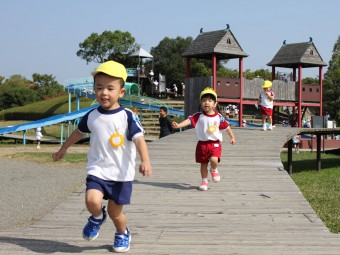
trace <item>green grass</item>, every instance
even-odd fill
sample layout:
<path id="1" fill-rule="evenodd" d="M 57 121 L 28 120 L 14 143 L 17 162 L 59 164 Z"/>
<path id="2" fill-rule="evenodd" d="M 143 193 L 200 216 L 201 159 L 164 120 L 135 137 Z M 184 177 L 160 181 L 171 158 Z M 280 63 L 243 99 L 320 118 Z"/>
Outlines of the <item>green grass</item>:
<path id="1" fill-rule="evenodd" d="M 30 152 L 18 153 L 11 155 L 11 158 L 18 158 L 36 162 L 41 163 L 51 163 L 52 161 L 52 153 L 46 152 L 42 152 L 38 151 L 40 152 Z M 85 153 L 67 153 L 62 160 L 60 160 L 61 163 L 72 164 L 85 164 L 87 161 L 87 154 Z"/>
<path id="2" fill-rule="evenodd" d="M 293 171 L 292 178 L 314 210 L 332 233 L 340 233 L 340 155 L 330 154 L 321 154 L 321 170 L 316 172 L 316 152 L 301 152 L 298 154 L 293 154 Z M 282 162 L 287 170 L 287 152 L 282 152 L 281 156 Z"/>
<path id="3" fill-rule="evenodd" d="M 28 104 L 24 106 L 10 108 L 0 112 L 0 120 L 5 121 L 20 121 L 25 120 L 29 121 L 36 120 L 48 117 L 55 115 L 67 113 L 68 111 L 68 95 L 65 95 L 57 97 L 51 99 Z M 85 98 L 81 98 L 80 103 L 80 108 L 90 107 L 94 99 Z M 74 111 L 76 108 L 76 97 L 72 96 L 71 110 Z"/>

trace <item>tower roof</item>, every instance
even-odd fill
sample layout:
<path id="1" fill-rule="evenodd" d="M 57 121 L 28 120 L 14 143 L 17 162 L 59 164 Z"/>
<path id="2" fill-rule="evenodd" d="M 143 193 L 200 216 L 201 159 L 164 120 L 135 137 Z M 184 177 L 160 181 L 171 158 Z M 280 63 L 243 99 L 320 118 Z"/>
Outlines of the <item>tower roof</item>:
<path id="1" fill-rule="evenodd" d="M 266 65 L 271 66 L 295 68 L 297 68 L 300 64 L 303 67 L 311 67 L 328 66 L 322 59 L 313 42 L 311 37 L 309 42 L 286 44 L 285 41 L 279 50 L 271 61 Z"/>
<path id="2" fill-rule="evenodd" d="M 243 50 L 237 41 L 235 37 L 227 24 L 227 29 L 207 32 L 203 32 L 202 28 L 200 33 L 197 37 L 183 54 L 182 57 L 192 57 L 204 59 L 211 59 L 212 54 L 216 54 L 217 59 L 230 59 L 249 56 Z"/>

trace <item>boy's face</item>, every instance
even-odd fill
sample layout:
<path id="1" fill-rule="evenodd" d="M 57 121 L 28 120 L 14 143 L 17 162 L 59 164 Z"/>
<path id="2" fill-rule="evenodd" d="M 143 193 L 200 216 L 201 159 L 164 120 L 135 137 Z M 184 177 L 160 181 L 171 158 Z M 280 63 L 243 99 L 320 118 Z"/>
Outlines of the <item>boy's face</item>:
<path id="1" fill-rule="evenodd" d="M 270 88 L 263 88 L 264 92 L 269 92 L 270 90 Z"/>
<path id="2" fill-rule="evenodd" d="M 166 116 L 166 112 L 164 110 L 160 109 L 159 113 L 160 117 L 165 117 Z"/>
<path id="3" fill-rule="evenodd" d="M 103 108 L 107 110 L 111 110 L 116 109 L 120 107 L 118 100 L 119 98 L 123 97 L 126 90 L 123 88 L 121 88 L 120 79 L 101 73 L 100 73 L 96 75 L 95 80 L 94 89 L 96 97 L 96 99 L 98 102 L 102 107 Z"/>

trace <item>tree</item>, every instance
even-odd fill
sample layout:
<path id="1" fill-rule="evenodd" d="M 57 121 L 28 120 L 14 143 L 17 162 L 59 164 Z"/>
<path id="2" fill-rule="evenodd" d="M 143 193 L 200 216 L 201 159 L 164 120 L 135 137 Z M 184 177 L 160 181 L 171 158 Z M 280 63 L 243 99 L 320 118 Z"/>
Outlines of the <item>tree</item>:
<path id="1" fill-rule="evenodd" d="M 36 85 L 36 88 L 38 95 L 41 99 L 45 99 L 47 97 L 54 97 L 63 92 L 64 91 L 64 87 L 58 83 L 55 79 L 55 77 L 51 75 L 34 73 L 32 76 L 33 80 Z"/>
<path id="2" fill-rule="evenodd" d="M 336 120 L 337 124 L 340 125 L 340 35 L 338 38 L 333 48 L 332 58 L 329 62 L 329 66 L 327 71 L 324 77 L 324 91 L 323 95 L 324 111 L 329 113 L 331 118 L 332 119 Z"/>
<path id="3" fill-rule="evenodd" d="M 166 80 L 168 85 L 169 86 L 173 84 L 179 84 L 184 81 L 185 75 L 185 59 L 181 56 L 193 41 L 192 37 L 183 38 L 179 37 L 173 39 L 166 37 L 155 47 L 151 48 L 151 53 L 154 58 L 154 70 L 156 77 L 160 73 L 166 76 Z M 200 76 L 207 76 L 211 72 L 206 65 L 206 61 L 191 59 L 191 77 Z M 150 68 L 151 62 L 146 62 L 147 67 Z"/>
<path id="4" fill-rule="evenodd" d="M 255 76 L 253 77 L 258 78 L 256 77 L 261 78 L 265 80 L 270 80 L 272 79 L 272 75 L 270 70 L 261 68 L 262 69 L 259 69 L 254 72 Z"/>
<path id="5" fill-rule="evenodd" d="M 225 68 L 220 68 L 217 72 L 217 76 L 222 77 L 234 78 L 238 78 L 239 74 L 239 71 L 237 70 L 233 70 L 229 68 L 227 68 L 223 67 Z"/>
<path id="6" fill-rule="evenodd" d="M 135 38 L 131 36 L 130 32 L 123 32 L 119 30 L 113 31 L 105 31 L 100 35 L 93 33 L 81 43 L 79 44 L 80 50 L 75 54 L 85 60 L 87 64 L 93 62 L 102 63 L 109 60 L 114 60 L 123 64 L 126 66 L 130 66 L 132 59 L 127 57 L 139 48 L 138 44 L 135 43 Z"/>
<path id="7" fill-rule="evenodd" d="M 319 79 L 317 78 L 307 77 L 302 79 L 302 84 L 313 84 L 318 85 L 319 83 Z"/>
<path id="8" fill-rule="evenodd" d="M 8 80 L 7 78 L 1 87 L 0 85 L 0 109 L 6 109 L 17 106 L 22 106 L 26 104 L 38 101 L 39 99 L 34 89 L 35 85 L 33 82 L 28 80 L 24 77 L 20 75 L 12 75 Z"/>

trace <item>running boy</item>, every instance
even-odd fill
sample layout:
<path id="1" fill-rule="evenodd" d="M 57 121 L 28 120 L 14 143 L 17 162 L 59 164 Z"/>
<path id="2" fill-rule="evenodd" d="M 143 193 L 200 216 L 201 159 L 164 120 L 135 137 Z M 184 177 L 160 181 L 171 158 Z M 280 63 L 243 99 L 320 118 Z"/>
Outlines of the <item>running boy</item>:
<path id="1" fill-rule="evenodd" d="M 226 119 L 216 110 L 217 106 L 217 93 L 212 89 L 208 87 L 201 92 L 200 97 L 201 105 L 200 103 L 201 112 L 198 112 L 191 116 L 187 119 L 180 123 L 173 122 L 174 128 L 180 128 L 192 125 L 195 129 L 198 142 L 196 148 L 196 162 L 201 164 L 201 168 L 200 168 L 202 180 L 199 190 L 205 191 L 208 190 L 208 165 L 210 161 L 210 172 L 212 176 L 212 180 L 216 182 L 220 181 L 220 175 L 217 169 L 218 164 L 220 160 L 222 150 L 221 143 L 223 139 L 221 130 L 226 129 L 231 140 L 230 144 L 235 144 L 235 138 L 230 126 Z"/>
<path id="2" fill-rule="evenodd" d="M 272 82 L 268 80 L 265 80 L 262 87 L 263 89 L 263 93 L 262 91 L 259 97 L 258 102 L 260 106 L 261 113 L 262 117 L 263 130 L 267 130 L 266 119 L 268 118 L 269 125 L 268 129 L 271 130 L 273 129 L 272 124 L 273 104 L 273 102 L 275 95 L 271 90 L 272 84 Z"/>
<path id="3" fill-rule="evenodd" d="M 130 199 L 132 191 L 132 183 L 135 173 L 135 169 L 136 147 L 141 159 L 139 168 L 139 172 L 146 176 L 151 176 L 152 171 L 147 146 L 143 136 L 143 130 L 138 119 L 131 110 L 126 109 L 119 105 L 118 99 L 122 97 L 126 91 L 124 87 L 127 76 L 126 68 L 121 64 L 114 61 L 108 61 L 98 66 L 92 74 L 94 78 L 94 88 L 96 99 L 101 106 L 88 112 L 81 120 L 77 128 L 71 135 L 67 141 L 61 146 L 60 150 L 52 155 L 54 161 L 62 159 L 66 153 L 68 148 L 82 138 L 85 133 L 91 133 L 90 148 L 87 156 L 88 160 L 86 167 L 87 172 L 86 187 L 86 204 L 88 211 L 92 214 L 83 230 L 83 238 L 90 241 L 98 237 L 100 228 L 107 218 L 107 213 L 115 225 L 116 231 L 113 249 L 116 252 L 125 252 L 129 250 L 131 237 L 129 230 L 126 225 L 127 220 L 123 212 L 123 205 L 130 204 Z M 105 206 L 102 206 L 103 199 L 108 200 L 106 213 Z"/>

